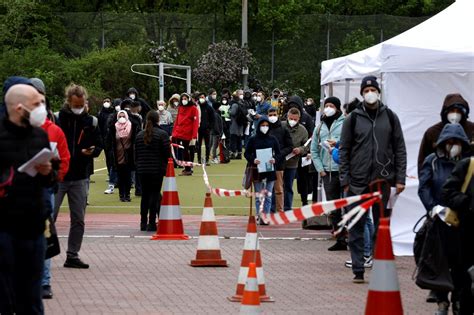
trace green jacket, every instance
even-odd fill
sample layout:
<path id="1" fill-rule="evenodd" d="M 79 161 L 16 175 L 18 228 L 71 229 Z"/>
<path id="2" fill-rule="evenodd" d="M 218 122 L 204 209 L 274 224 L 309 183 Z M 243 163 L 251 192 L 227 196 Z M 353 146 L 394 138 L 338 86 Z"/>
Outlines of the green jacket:
<path id="1" fill-rule="evenodd" d="M 318 173 L 324 171 L 328 172 L 329 171 L 335 172 L 339 171 L 339 165 L 333 160 L 331 155 L 328 150 L 321 145 L 323 142 L 329 139 L 339 142 L 342 130 L 342 127 L 345 117 L 342 115 L 334 121 L 331 126 L 330 131 L 326 123 L 322 122 L 315 128 L 313 133 L 311 145 L 311 154 L 313 162 Z"/>
<path id="2" fill-rule="evenodd" d="M 302 156 L 306 156 L 309 151 L 309 147 L 304 145 L 308 139 L 308 133 L 306 129 L 303 125 L 299 124 L 292 128 L 288 125 L 287 121 L 283 121 L 282 124 L 283 128 L 287 128 L 289 130 L 292 140 L 294 148 L 298 147 L 301 151 L 300 155 L 293 157 L 285 162 L 285 168 L 294 169 L 298 167 L 298 163 Z"/>

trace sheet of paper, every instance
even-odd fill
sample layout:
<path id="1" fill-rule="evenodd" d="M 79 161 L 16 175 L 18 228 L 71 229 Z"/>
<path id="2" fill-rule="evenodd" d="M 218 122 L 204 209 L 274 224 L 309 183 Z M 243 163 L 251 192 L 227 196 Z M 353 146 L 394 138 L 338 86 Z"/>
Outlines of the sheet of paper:
<path id="1" fill-rule="evenodd" d="M 305 143 L 304 145 L 305 147 L 309 145 L 309 144 L 312 140 L 311 136 Z"/>
<path id="2" fill-rule="evenodd" d="M 49 149 L 48 148 L 44 148 L 39 152 L 31 159 L 22 165 L 18 168 L 18 171 L 21 172 L 25 173 L 32 177 L 35 177 L 38 173 L 35 167 L 38 165 L 43 164 L 49 161 L 54 157 L 54 153 Z"/>
<path id="3" fill-rule="evenodd" d="M 394 209 L 395 205 L 396 202 L 399 196 L 399 194 L 396 194 L 396 189 L 395 187 L 391 187 L 390 192 L 390 196 L 387 207 L 389 209 Z"/>
<path id="4" fill-rule="evenodd" d="M 50 142 L 50 146 L 51 150 L 54 154 L 55 157 L 59 159 L 60 158 L 59 153 L 57 147 L 57 142 Z"/>
<path id="5" fill-rule="evenodd" d="M 273 159 L 273 153 L 271 148 L 267 148 L 265 149 L 257 149 L 256 152 L 256 157 L 260 162 L 257 166 L 258 172 L 260 173 L 265 172 L 269 172 L 274 170 L 274 165 L 270 163 L 270 160 Z"/>
<path id="6" fill-rule="evenodd" d="M 295 156 L 295 154 L 291 152 L 292 153 L 290 153 L 284 158 L 287 160 L 288 160 Z"/>
<path id="7" fill-rule="evenodd" d="M 301 164 L 302 167 L 304 167 L 311 164 L 312 163 L 312 159 L 311 158 L 307 158 L 306 156 L 304 157 L 302 157 Z"/>

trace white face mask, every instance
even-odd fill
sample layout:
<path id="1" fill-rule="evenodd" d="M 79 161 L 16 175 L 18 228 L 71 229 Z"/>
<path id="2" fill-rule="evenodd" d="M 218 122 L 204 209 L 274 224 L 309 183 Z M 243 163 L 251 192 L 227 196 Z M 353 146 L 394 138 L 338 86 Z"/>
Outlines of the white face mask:
<path id="1" fill-rule="evenodd" d="M 46 119 L 47 115 L 46 106 L 42 104 L 32 110 L 31 111 L 24 106 L 23 107 L 24 109 L 30 113 L 29 118 L 29 122 L 31 126 L 37 127 L 41 127 L 44 123 Z"/>
<path id="2" fill-rule="evenodd" d="M 115 109 L 117 112 L 121 110 L 121 109 L 120 105 L 118 105 L 114 107 L 116 108 Z"/>
<path id="3" fill-rule="evenodd" d="M 222 104 L 225 105 L 227 104 L 227 100 L 222 100 Z"/>
<path id="4" fill-rule="evenodd" d="M 127 121 L 125 117 L 120 117 L 118 120 L 119 123 L 122 124 L 126 123 Z"/>
<path id="5" fill-rule="evenodd" d="M 239 95 L 239 97 L 242 101 L 244 99 L 244 95 L 242 94 L 243 95 Z"/>
<path id="6" fill-rule="evenodd" d="M 110 108 L 111 104 L 110 102 L 104 102 L 103 105 L 103 107 L 107 109 Z"/>
<path id="7" fill-rule="evenodd" d="M 163 111 L 165 109 L 163 105 L 159 105 L 158 108 L 159 111 Z"/>
<path id="8" fill-rule="evenodd" d="M 268 132 L 269 128 L 269 126 L 260 126 L 260 131 L 264 134 L 266 134 Z"/>
<path id="9" fill-rule="evenodd" d="M 277 122 L 278 121 L 278 117 L 276 116 L 271 116 L 269 117 L 268 118 L 270 123 L 272 123 L 272 124 Z"/>
<path id="10" fill-rule="evenodd" d="M 290 119 L 289 118 L 288 123 L 290 126 L 290 127 L 294 127 L 298 122 L 296 120 L 292 120 Z"/>
<path id="11" fill-rule="evenodd" d="M 179 102 L 173 102 L 173 104 L 176 108 L 179 104 Z"/>
<path id="12" fill-rule="evenodd" d="M 378 97 L 378 93 L 370 91 L 364 94 L 364 99 L 367 104 L 373 104 L 377 102 L 379 95 Z"/>
<path id="13" fill-rule="evenodd" d="M 255 101 L 258 99 L 256 98 L 258 97 L 254 96 L 251 98 Z"/>
<path id="14" fill-rule="evenodd" d="M 324 110 L 324 116 L 325 114 L 328 118 L 329 117 L 333 116 L 336 112 L 336 110 L 334 108 L 330 107 L 326 107 Z"/>
<path id="15" fill-rule="evenodd" d="M 452 124 L 461 122 L 462 116 L 460 113 L 456 113 L 452 112 L 454 113 L 449 113 L 447 116 L 448 121 Z"/>
<path id="16" fill-rule="evenodd" d="M 257 102 L 261 102 L 262 100 L 263 99 L 259 96 L 257 96 L 256 99 Z"/>
<path id="17" fill-rule="evenodd" d="M 186 105 L 185 106 L 188 104 L 188 100 L 182 100 L 182 105 Z"/>
<path id="18" fill-rule="evenodd" d="M 200 98 L 199 101 L 200 104 L 204 104 L 206 100 L 204 99 L 206 98 Z"/>
<path id="19" fill-rule="evenodd" d="M 84 107 L 80 107 L 82 108 L 71 108 L 71 111 L 76 115 L 81 115 L 84 111 Z"/>
<path id="20" fill-rule="evenodd" d="M 134 94 L 130 94 L 129 97 L 133 100 L 135 100 L 136 95 Z"/>
<path id="21" fill-rule="evenodd" d="M 451 158 L 454 158 L 460 155 L 462 150 L 462 149 L 461 145 L 457 144 L 453 144 L 455 145 L 447 145 L 446 148 L 448 150 L 450 159 Z"/>

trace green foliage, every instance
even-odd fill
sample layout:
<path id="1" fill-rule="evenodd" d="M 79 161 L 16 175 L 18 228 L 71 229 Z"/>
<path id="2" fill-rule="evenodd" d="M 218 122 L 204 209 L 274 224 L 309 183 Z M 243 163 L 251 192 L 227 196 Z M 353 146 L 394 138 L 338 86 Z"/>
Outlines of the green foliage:
<path id="1" fill-rule="evenodd" d="M 367 33 L 361 29 L 357 29 L 347 34 L 342 42 L 334 51 L 332 56 L 333 58 L 347 55 L 367 48 L 372 46 L 376 43 L 373 35 Z"/>

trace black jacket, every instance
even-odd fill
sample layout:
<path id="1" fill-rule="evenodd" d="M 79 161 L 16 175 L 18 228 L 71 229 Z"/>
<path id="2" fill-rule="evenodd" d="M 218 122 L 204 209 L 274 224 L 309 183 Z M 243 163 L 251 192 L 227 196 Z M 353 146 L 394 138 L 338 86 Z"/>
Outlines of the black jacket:
<path id="1" fill-rule="evenodd" d="M 144 142 L 144 131 L 139 132 L 136 139 L 135 148 L 136 168 L 137 174 L 165 174 L 170 153 L 170 143 L 168 134 L 158 126 L 153 126 L 153 135 L 151 143 L 147 145 Z"/>
<path id="2" fill-rule="evenodd" d="M 260 130 L 260 126 L 263 121 L 267 121 L 268 123 L 268 118 L 266 116 L 262 116 L 259 120 L 256 127 L 256 134 L 250 137 L 248 141 L 244 155 L 249 164 L 254 167 L 253 178 L 254 181 L 258 181 L 262 180 L 266 178 L 268 181 L 272 181 L 276 180 L 276 175 L 275 171 L 268 172 L 258 173 L 257 166 L 253 163 L 257 156 L 255 151 L 258 149 L 262 149 L 271 148 L 273 152 L 273 156 L 277 165 L 280 161 L 281 154 L 280 149 L 277 139 L 275 137 L 268 134 L 263 134 Z"/>
<path id="3" fill-rule="evenodd" d="M 134 93 L 136 96 L 135 100 L 139 102 L 141 106 L 141 109 L 140 114 L 143 120 L 145 120 L 147 114 L 151 109 L 150 105 L 142 98 L 139 97 L 139 94 L 137 89 L 133 87 L 132 87 L 128 89 L 127 94 L 127 98 L 130 93 Z"/>
<path id="4" fill-rule="evenodd" d="M 103 140 L 105 140 L 107 135 L 108 130 L 108 126 L 107 124 L 111 115 L 116 115 L 116 113 L 115 109 L 111 106 L 111 107 L 107 109 L 103 107 L 102 108 L 98 114 L 98 124 L 102 137 Z"/>
<path id="5" fill-rule="evenodd" d="M 49 187 L 53 185 L 55 176 L 54 172 L 47 176 L 43 176 L 38 173 L 35 177 L 31 177 L 25 173 L 21 173 L 17 171 L 18 167 L 28 161 L 44 148 L 50 148 L 47 134 L 41 128 L 25 127 L 20 127 L 10 122 L 7 117 L 0 121 L 0 172 L 3 178 L 14 172 L 13 182 L 11 186 L 7 186 L 5 190 L 6 195 L 0 198 L 0 230 L 11 233 L 18 237 L 25 239 L 34 239 L 41 235 L 44 231 L 44 225 L 46 217 L 46 210 L 44 206 L 43 195 L 44 188 Z"/>
<path id="6" fill-rule="evenodd" d="M 280 151 L 280 155 L 281 156 L 277 157 L 276 170 L 283 171 L 285 167 L 285 157 L 290 153 L 291 153 L 294 147 L 290 133 L 287 128 L 283 128 L 279 120 L 273 124 L 270 123 L 269 135 L 274 136 L 277 140 L 279 144 Z"/>
<path id="7" fill-rule="evenodd" d="M 214 117 L 215 121 L 213 127 L 211 131 L 211 135 L 217 136 L 221 136 L 223 133 L 223 118 L 222 118 L 219 110 L 214 110 Z"/>
<path id="8" fill-rule="evenodd" d="M 81 115 L 76 115 L 66 106 L 60 110 L 57 122 L 65 134 L 71 156 L 69 171 L 66 175 L 64 180 L 69 181 L 86 179 L 89 175 L 88 167 L 95 157 L 99 156 L 103 148 L 103 144 L 99 127 L 96 118 L 86 113 L 82 113 Z M 82 149 L 90 148 L 91 146 L 95 146 L 92 156 L 87 156 L 82 153 Z"/>
<path id="9" fill-rule="evenodd" d="M 204 130 L 210 131 L 214 128 L 215 120 L 215 112 L 213 108 L 206 102 L 202 103 L 204 104 L 199 104 L 199 105 L 201 112 L 201 120 L 200 122 L 199 131 L 206 131 Z"/>

